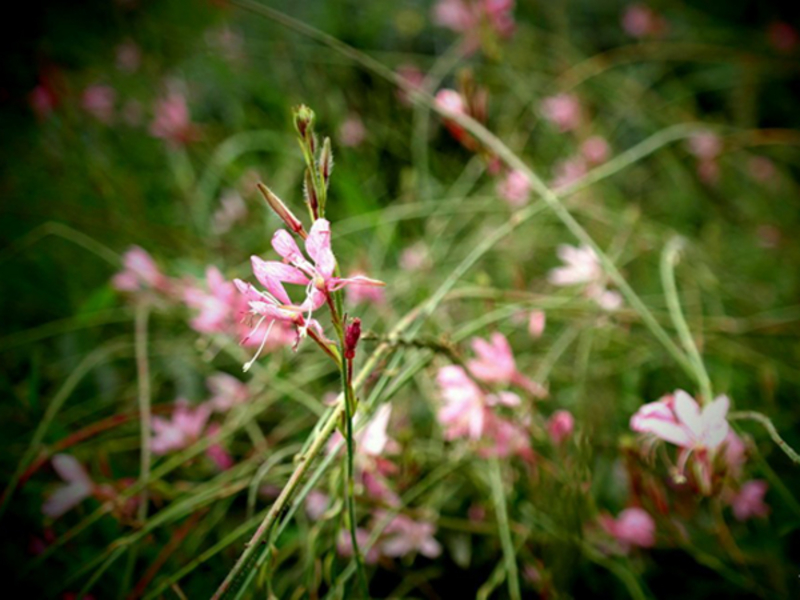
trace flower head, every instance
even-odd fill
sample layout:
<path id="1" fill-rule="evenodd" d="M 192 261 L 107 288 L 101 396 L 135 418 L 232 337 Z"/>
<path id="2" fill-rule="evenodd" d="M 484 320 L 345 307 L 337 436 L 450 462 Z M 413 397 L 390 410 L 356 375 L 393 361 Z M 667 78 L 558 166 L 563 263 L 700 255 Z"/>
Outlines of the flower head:
<path id="1" fill-rule="evenodd" d="M 384 530 L 384 538 L 380 545 L 381 552 L 386 556 L 398 557 L 417 552 L 429 558 L 437 558 L 441 553 L 442 549 L 440 544 L 433 536 L 436 530 L 436 526 L 428 522 L 416 521 L 404 515 L 396 515 Z M 383 516 L 378 513 L 377 518 Z"/>
<path id="2" fill-rule="evenodd" d="M 468 361 L 467 365 L 471 373 L 477 378 L 487 383 L 506 385 L 517 385 L 537 397 L 544 397 L 548 394 L 541 385 L 524 376 L 517 368 L 511 347 L 506 337 L 495 331 L 488 342 L 479 338 L 472 339 L 472 348 L 478 358 Z"/>
<path id="3" fill-rule="evenodd" d="M 619 542 L 622 552 L 627 553 L 632 546 L 647 548 L 655 546 L 655 522 L 648 512 L 638 507 L 631 507 L 622 511 L 616 519 L 604 514 L 600 519 L 600 525 Z"/>
<path id="4" fill-rule="evenodd" d="M 541 104 L 541 108 L 543 116 L 558 127 L 561 132 L 567 132 L 575 129 L 580 125 L 581 119 L 581 108 L 580 103 L 577 97 L 571 94 L 562 93 L 557 95 L 545 98 Z"/>
<path id="5" fill-rule="evenodd" d="M 564 244 L 558 247 L 557 252 L 559 257 L 565 264 L 550 271 L 547 279 L 553 284 L 559 286 L 584 285 L 584 294 L 593 300 L 602 308 L 606 310 L 616 310 L 622 305 L 622 298 L 617 292 L 606 289 L 604 281 L 605 277 L 597 254 L 591 247 L 587 246 L 576 247 Z"/>
<path id="6" fill-rule="evenodd" d="M 112 278 L 112 286 L 118 290 L 123 291 L 133 292 L 145 289 L 152 289 L 163 292 L 169 291 L 170 285 L 168 278 L 161 272 L 150 254 L 139 246 L 131 246 L 123 256 L 123 269 Z"/>
<path id="7" fill-rule="evenodd" d="M 57 489 L 45 502 L 42 507 L 42 512 L 53 519 L 59 517 L 82 502 L 93 494 L 95 485 L 84 468 L 73 456 L 65 454 L 57 454 L 52 458 L 51 463 L 54 469 L 66 484 Z"/>
<path id="8" fill-rule="evenodd" d="M 553 413 L 547 423 L 547 430 L 551 439 L 555 444 L 559 444 L 571 436 L 574 429 L 574 418 L 570 412 L 565 410 L 558 410 Z"/>
<path id="9" fill-rule="evenodd" d="M 93 85 L 86 88 L 82 95 L 81 102 L 82 106 L 87 112 L 100 121 L 107 124 L 111 122 L 114 116 L 114 107 L 116 99 L 116 91 L 109 86 L 103 85 Z"/>
<path id="10" fill-rule="evenodd" d="M 152 419 L 153 436 L 151 442 L 153 452 L 158 455 L 185 448 L 200 438 L 212 411 L 211 406 L 205 403 L 192 408 L 186 400 L 178 399 L 171 420 L 155 416 Z"/>
<path id="11" fill-rule="evenodd" d="M 760 480 L 752 480 L 743 484 L 740 490 L 731 500 L 731 504 L 734 516 L 739 521 L 744 521 L 754 517 L 765 518 L 769 513 L 769 507 L 764 501 L 764 497 L 768 489 L 768 485 L 766 481 Z"/>
<path id="12" fill-rule="evenodd" d="M 181 146 L 193 141 L 197 135 L 196 128 L 192 122 L 184 94 L 174 90 L 155 104 L 155 116 L 150 126 L 150 134 L 154 137 L 163 139 L 173 146 Z"/>
<path id="13" fill-rule="evenodd" d="M 507 175 L 504 180 L 497 185 L 497 193 L 513 207 L 518 207 L 526 203 L 529 197 L 531 188 L 530 183 L 526 175 L 520 171 L 512 170 Z"/>

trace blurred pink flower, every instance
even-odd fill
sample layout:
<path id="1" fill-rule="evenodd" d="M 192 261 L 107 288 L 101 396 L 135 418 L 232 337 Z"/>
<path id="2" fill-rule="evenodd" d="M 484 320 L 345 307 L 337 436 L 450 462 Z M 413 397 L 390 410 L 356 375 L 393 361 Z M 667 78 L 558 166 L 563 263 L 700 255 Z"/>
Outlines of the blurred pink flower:
<path id="1" fill-rule="evenodd" d="M 507 458 L 513 456 L 519 456 L 525 460 L 532 461 L 534 457 L 530 444 L 530 435 L 527 426 L 511 419 L 504 418 L 488 410 L 485 415 L 485 422 L 483 435 L 487 445 L 482 446 L 479 450 L 479 455 L 487 457 Z"/>
<path id="2" fill-rule="evenodd" d="M 620 308 L 622 304 L 622 298 L 617 292 L 606 289 L 604 282 L 605 277 L 598 257 L 594 250 L 588 246 L 575 247 L 563 244 L 558 246 L 557 253 L 565 265 L 551 270 L 548 274 L 548 280 L 553 284 L 558 286 L 585 285 L 584 292 L 587 297 L 593 300 L 603 309 L 610 311 Z"/>
<path id="3" fill-rule="evenodd" d="M 515 170 L 511 170 L 502 181 L 498 183 L 497 188 L 498 195 L 508 202 L 513 207 L 519 207 L 526 203 L 529 197 L 531 189 L 530 183 L 526 175 L 520 171 Z"/>
<path id="4" fill-rule="evenodd" d="M 739 492 L 731 500 L 731 504 L 734 516 L 739 521 L 744 521 L 754 517 L 763 518 L 767 517 L 770 511 L 769 507 L 764 501 L 764 497 L 768 489 L 768 485 L 766 481 L 760 480 L 752 480 L 743 484 Z"/>
<path id="5" fill-rule="evenodd" d="M 581 106 L 577 97 L 571 94 L 563 93 L 543 99 L 541 105 L 541 110 L 544 118 L 556 125 L 562 133 L 576 129 L 580 124 L 581 120 Z"/>
<path id="6" fill-rule="evenodd" d="M 211 414 L 211 407 L 206 403 L 193 407 L 184 399 L 177 399 L 171 420 L 156 416 L 152 417 L 152 428 L 154 434 L 151 441 L 152 453 L 159 455 L 188 447 L 200 438 Z"/>
<path id="7" fill-rule="evenodd" d="M 233 457 L 219 442 L 215 442 L 208 447 L 205 453 L 214 463 L 221 472 L 232 467 L 234 463 Z M 216 423 L 213 423 L 207 427 L 206 434 L 209 438 L 214 438 L 218 436 L 221 427 Z"/>
<path id="8" fill-rule="evenodd" d="M 653 518 L 643 509 L 636 507 L 629 507 L 621 512 L 615 520 L 608 515 L 602 515 L 599 520 L 601 527 L 619 542 L 622 552 L 626 553 L 634 546 L 649 548 L 655 545 L 655 539 L 656 527 Z"/>
<path id="9" fill-rule="evenodd" d="M 377 544 L 373 545 L 370 549 L 365 552 L 364 551 L 371 536 L 369 531 L 363 528 L 356 528 L 356 541 L 360 550 L 363 554 L 364 563 L 372 565 L 378 562 L 381 552 Z M 346 558 L 353 556 L 353 550 L 350 530 L 341 530 L 337 539 L 336 549 L 339 555 Z"/>
<path id="10" fill-rule="evenodd" d="M 81 105 L 87 112 L 100 121 L 106 124 L 110 123 L 113 119 L 114 115 L 114 107 L 116 99 L 116 91 L 111 87 L 104 85 L 93 85 L 86 88 L 83 92 L 81 99 Z"/>
<path id="11" fill-rule="evenodd" d="M 398 263 L 401 269 L 408 271 L 417 271 L 426 269 L 432 267 L 432 262 L 429 255 L 429 250 L 425 242 L 419 241 L 403 249 L 400 255 Z"/>
<path id="12" fill-rule="evenodd" d="M 438 411 L 438 420 L 445 429 L 445 438 L 449 440 L 461 437 L 469 437 L 477 440 L 483 433 L 486 408 L 484 396 L 481 390 L 469 377 L 462 367 L 451 365 L 438 369 L 437 382 L 439 386 L 445 403 Z"/>
<path id="13" fill-rule="evenodd" d="M 800 35 L 796 29 L 786 22 L 776 21 L 769 25 L 767 33 L 768 40 L 771 46 L 780 52 L 787 53 L 794 51 L 800 43 Z"/>
<path id="14" fill-rule="evenodd" d="M 220 200 L 220 207 L 213 213 L 211 229 L 213 233 L 217 235 L 221 235 L 229 231 L 235 223 L 244 219 L 248 215 L 247 207 L 241 195 L 235 190 L 226 190 L 223 194 Z"/>
<path id="15" fill-rule="evenodd" d="M 632 4 L 627 7 L 622 17 L 622 26 L 625 32 L 632 37 L 639 39 L 649 37 L 661 37 L 667 32 L 668 24 L 664 18 L 649 7 L 643 4 Z"/>
<path id="16" fill-rule="evenodd" d="M 558 410 L 552 414 L 547 423 L 547 431 L 553 443 L 557 444 L 561 443 L 572 435 L 574 428 L 574 419 L 571 413 L 566 410 Z"/>
<path id="17" fill-rule="evenodd" d="M 530 313 L 528 321 L 528 330 L 530 335 L 535 339 L 537 339 L 541 337 L 545 329 L 546 323 L 546 316 L 545 311 L 537 310 Z"/>
<path id="18" fill-rule="evenodd" d="M 157 101 L 154 109 L 155 115 L 150 127 L 150 134 L 154 137 L 163 139 L 169 144 L 175 146 L 184 145 L 194 140 L 197 135 L 196 127 L 191 121 L 189 110 L 183 93 L 176 91 L 172 91 L 165 97 Z"/>
<path id="19" fill-rule="evenodd" d="M 556 192 L 572 185 L 586 175 L 587 171 L 587 166 L 586 162 L 582 156 L 575 156 L 555 164 L 554 167 L 554 177 L 551 183 L 551 186 Z"/>
<path id="20" fill-rule="evenodd" d="M 167 277 L 161 273 L 150 254 L 139 246 L 131 246 L 122 256 L 123 269 L 112 278 L 112 285 L 116 290 L 133 292 L 148 288 L 163 292 L 168 292 L 171 286 Z"/>
<path id="21" fill-rule="evenodd" d="M 349 147 L 356 147 L 361 145 L 365 139 L 367 132 L 363 122 L 358 114 L 351 113 L 340 126 L 338 134 L 339 140 L 342 146 Z"/>
<path id="22" fill-rule="evenodd" d="M 438 106 L 452 113 L 459 114 L 466 114 L 466 108 L 465 103 L 461 95 L 457 91 L 450 89 L 440 89 L 435 96 L 435 101 Z"/>
<path id="23" fill-rule="evenodd" d="M 505 336 L 498 332 L 493 332 L 489 342 L 479 338 L 473 338 L 471 345 L 478 358 L 467 361 L 467 367 L 475 377 L 487 383 L 518 386 L 536 397 L 542 398 L 547 396 L 547 391 L 539 384 L 526 377 L 517 369 L 512 350 Z"/>
<path id="24" fill-rule="evenodd" d="M 731 429 L 730 429 L 723 443 L 723 457 L 729 473 L 733 478 L 737 478 L 741 475 L 742 469 L 746 461 L 747 448 L 741 438 Z"/>
<path id="25" fill-rule="evenodd" d="M 719 136 L 712 132 L 708 131 L 704 131 L 693 135 L 688 140 L 687 145 L 690 152 L 699 159 L 704 160 L 712 160 L 718 157 L 722 150 L 722 142 Z"/>
<path id="26" fill-rule="evenodd" d="M 698 177 L 702 182 L 708 185 L 716 184 L 719 180 L 719 163 L 713 159 L 704 159 L 698 161 L 696 169 Z"/>
<path id="27" fill-rule="evenodd" d="M 403 78 L 413 88 L 420 90 L 425 79 L 424 73 L 418 69 L 415 65 L 407 64 L 399 66 L 396 70 L 397 75 Z M 412 104 L 408 93 L 404 90 L 398 88 L 397 95 L 402 104 L 408 105 Z"/>
<path id="28" fill-rule="evenodd" d="M 764 183 L 770 183 L 774 182 L 777 175 L 777 170 L 774 163 L 768 158 L 761 156 L 754 156 L 748 160 L 748 170 L 751 176 L 757 181 Z"/>
<path id="29" fill-rule="evenodd" d="M 610 148 L 607 141 L 602 136 L 592 136 L 584 141 L 581 145 L 581 155 L 589 164 L 596 165 L 603 163 L 607 160 L 610 154 Z"/>
<path id="30" fill-rule="evenodd" d="M 214 265 L 206 268 L 206 279 L 208 291 L 198 286 L 190 285 L 186 286 L 183 293 L 185 303 L 191 308 L 200 311 L 190 322 L 192 328 L 201 333 L 231 333 L 231 325 L 236 310 L 240 308 L 240 296 L 237 292 L 235 285 L 225 280 L 221 272 Z"/>
<path id="31" fill-rule="evenodd" d="M 138 45 L 134 42 L 130 40 L 125 40 L 116 47 L 115 54 L 115 60 L 117 69 L 124 72 L 132 73 L 138 70 L 141 64 L 141 51 Z"/>
<path id="32" fill-rule="evenodd" d="M 503 37 L 507 37 L 514 33 L 515 25 L 513 15 L 514 0 L 438 0 L 433 9 L 433 23 L 460 33 L 465 34 L 476 41 L 480 34 L 481 24 L 485 23 L 495 32 Z"/>
<path id="33" fill-rule="evenodd" d="M 311 520 L 316 521 L 320 519 L 324 514 L 328 507 L 330 502 L 328 495 L 318 490 L 311 490 L 305 500 L 305 507 L 306 513 Z"/>
<path id="34" fill-rule="evenodd" d="M 237 405 L 245 403 L 250 395 L 247 385 L 242 382 L 238 379 L 226 373 L 218 372 L 207 378 L 206 383 L 212 395 L 208 402 L 211 407 L 216 411 L 221 412 L 225 412 Z"/>
<path id="35" fill-rule="evenodd" d="M 386 300 L 385 292 L 383 287 L 379 287 L 373 284 L 365 284 L 354 282 L 346 288 L 346 299 L 349 304 L 354 306 L 363 303 L 380 305 L 385 304 Z M 365 274 L 361 272 L 352 272 L 349 279 L 354 279 L 358 277 L 365 277 Z"/>
<path id="36" fill-rule="evenodd" d="M 383 554 L 390 557 L 399 557 L 417 552 L 429 558 L 435 558 L 439 556 L 442 550 L 441 546 L 433 536 L 436 530 L 435 525 L 427 522 L 416 521 L 404 515 L 396 515 L 383 531 L 383 538 L 380 544 L 380 549 Z M 384 515 L 380 511 L 376 514 L 376 518 L 381 519 Z"/>
<path id="37" fill-rule="evenodd" d="M 56 454 L 51 460 L 52 466 L 65 483 L 56 490 L 45 502 L 42 507 L 42 511 L 47 517 L 57 518 L 76 506 L 94 493 L 95 485 L 84 468 L 73 456 L 65 454 Z"/>
<path id="38" fill-rule="evenodd" d="M 387 431 L 389 422 L 391 415 L 391 404 L 386 403 L 380 406 L 368 423 L 363 429 L 355 434 L 355 440 L 357 444 L 359 453 L 374 457 L 383 455 L 385 449 L 395 447 L 396 443 L 389 438 Z"/>

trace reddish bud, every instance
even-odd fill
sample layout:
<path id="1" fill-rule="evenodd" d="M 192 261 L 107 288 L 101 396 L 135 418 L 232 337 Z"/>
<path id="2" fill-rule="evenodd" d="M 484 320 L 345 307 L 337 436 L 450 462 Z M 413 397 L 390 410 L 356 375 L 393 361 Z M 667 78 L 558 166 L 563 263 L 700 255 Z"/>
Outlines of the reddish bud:
<path id="1" fill-rule="evenodd" d="M 262 183 L 258 183 L 257 186 L 259 190 L 272 210 L 282 219 L 293 232 L 300 235 L 304 240 L 307 236 L 302 223 L 283 202 L 280 198 L 276 195 L 266 186 Z"/>
<path id="2" fill-rule="evenodd" d="M 352 360 L 355 356 L 356 347 L 361 335 L 361 322 L 359 318 L 354 318 L 347 327 L 345 334 L 345 342 L 344 355 L 347 360 Z"/>

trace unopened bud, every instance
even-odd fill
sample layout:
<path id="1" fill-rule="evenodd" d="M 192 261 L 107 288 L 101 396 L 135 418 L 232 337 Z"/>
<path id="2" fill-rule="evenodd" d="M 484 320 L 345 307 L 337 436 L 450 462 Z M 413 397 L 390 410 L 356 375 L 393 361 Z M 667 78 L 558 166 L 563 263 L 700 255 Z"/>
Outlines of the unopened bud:
<path id="1" fill-rule="evenodd" d="M 317 218 L 319 211 L 319 204 L 316 190 L 310 169 L 307 169 L 305 174 L 304 185 L 304 194 L 305 200 L 308 204 L 315 218 Z"/>
<path id="2" fill-rule="evenodd" d="M 272 210 L 286 223 L 290 230 L 299 235 L 304 239 L 308 236 L 305 231 L 302 223 L 291 211 L 278 196 L 273 193 L 267 186 L 259 182 L 257 186 L 259 190 Z"/>
<path id="3" fill-rule="evenodd" d="M 294 123 L 296 129 L 301 138 L 306 139 L 308 135 L 313 129 L 315 114 L 309 107 L 301 104 L 293 109 Z"/>
<path id="4" fill-rule="evenodd" d="M 361 335 L 361 322 L 359 318 L 354 318 L 346 328 L 345 337 L 345 342 L 344 355 L 346 359 L 351 360 L 355 357 L 356 347 Z"/>
<path id="5" fill-rule="evenodd" d="M 325 137 L 319 159 L 318 167 L 324 183 L 327 188 L 333 166 L 333 155 L 331 145 L 330 137 Z"/>

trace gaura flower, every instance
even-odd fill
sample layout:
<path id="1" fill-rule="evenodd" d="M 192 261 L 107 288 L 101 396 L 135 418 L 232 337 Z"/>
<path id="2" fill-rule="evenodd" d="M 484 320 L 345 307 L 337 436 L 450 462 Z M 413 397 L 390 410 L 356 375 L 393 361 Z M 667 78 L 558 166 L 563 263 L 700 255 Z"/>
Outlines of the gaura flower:
<path id="1" fill-rule="evenodd" d="M 467 366 L 472 374 L 477 378 L 487 383 L 506 385 L 515 385 L 527 391 L 536 397 L 542 398 L 547 396 L 547 391 L 539 384 L 524 376 L 517 368 L 511 347 L 506 337 L 496 331 L 491 337 L 489 342 L 476 337 L 472 341 L 472 349 L 478 357 L 467 362 Z"/>
<path id="2" fill-rule="evenodd" d="M 615 519 L 608 515 L 602 515 L 599 521 L 602 528 L 619 542 L 622 552 L 627 553 L 632 546 L 647 548 L 655 546 L 655 522 L 648 512 L 638 507 L 631 507 L 622 511 Z"/>
<path id="3" fill-rule="evenodd" d="M 212 411 L 211 406 L 205 403 L 192 408 L 185 399 L 178 399 L 171 420 L 156 416 L 152 417 L 152 427 L 154 435 L 151 441 L 152 453 L 159 455 L 185 448 L 200 438 Z"/>
<path id="4" fill-rule="evenodd" d="M 93 495 L 95 485 L 84 468 L 73 456 L 65 454 L 56 454 L 51 461 L 53 468 L 64 481 L 65 485 L 60 486 L 45 502 L 42 507 L 42 512 L 53 519 L 59 517 L 82 502 L 87 498 Z"/>
<path id="5" fill-rule="evenodd" d="M 618 309 L 622 303 L 622 298 L 617 292 L 605 289 L 604 274 L 598 256 L 592 248 L 585 245 L 579 247 L 563 244 L 558 246 L 557 251 L 558 256 L 565 264 L 550 271 L 547 279 L 553 284 L 558 286 L 585 285 L 584 292 L 587 297 L 593 300 L 602 308 L 609 311 Z"/>
<path id="6" fill-rule="evenodd" d="M 571 436 L 574 429 L 574 418 L 570 412 L 566 410 L 558 410 L 553 413 L 547 423 L 547 430 L 550 437 L 554 444 L 559 444 L 563 441 Z"/>
<path id="7" fill-rule="evenodd" d="M 383 554 L 390 557 L 398 557 L 417 552 L 429 558 L 437 558 L 441 553 L 442 549 L 440 544 L 433 536 L 436 530 L 435 525 L 427 522 L 415 521 L 404 515 L 396 515 L 385 528 L 383 533 L 385 537 L 380 544 L 380 549 Z M 375 517 L 379 519 L 384 515 L 379 510 Z"/>
<path id="8" fill-rule="evenodd" d="M 754 517 L 762 518 L 767 516 L 770 510 L 768 505 L 764 503 L 764 497 L 768 489 L 768 485 L 766 481 L 760 480 L 752 480 L 743 484 L 739 492 L 730 500 L 734 516 L 739 521 L 744 521 Z"/>
<path id="9" fill-rule="evenodd" d="M 562 93 L 557 95 L 548 97 L 543 100 L 541 104 L 541 109 L 544 117 L 558 127 L 561 132 L 564 132 L 576 129 L 579 125 L 581 121 L 581 106 L 577 97 L 571 94 Z"/>
<path id="10" fill-rule="evenodd" d="M 171 288 L 168 278 L 161 272 L 150 254 L 139 246 L 131 246 L 124 254 L 122 259 L 123 269 L 112 278 L 112 286 L 116 289 L 122 291 L 133 292 L 149 288 L 164 292 Z"/>
<path id="11" fill-rule="evenodd" d="M 497 184 L 497 193 L 513 207 L 519 207 L 526 203 L 529 197 L 531 189 L 530 183 L 526 175 L 520 171 L 516 170 L 511 170 L 502 181 Z"/>

